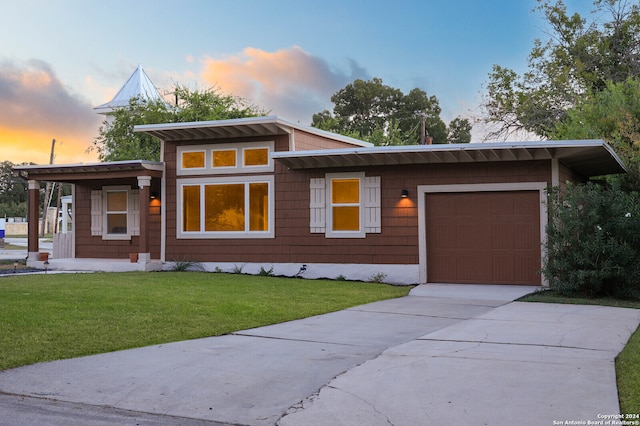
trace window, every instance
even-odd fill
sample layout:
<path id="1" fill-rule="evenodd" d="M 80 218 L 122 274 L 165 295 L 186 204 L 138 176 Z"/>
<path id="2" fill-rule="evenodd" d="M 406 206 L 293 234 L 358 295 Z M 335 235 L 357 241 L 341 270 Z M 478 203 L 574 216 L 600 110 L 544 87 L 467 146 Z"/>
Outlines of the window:
<path id="1" fill-rule="evenodd" d="M 212 160 L 213 168 L 230 167 L 236 167 L 236 150 L 212 150 Z"/>
<path id="2" fill-rule="evenodd" d="M 106 231 L 107 235 L 126 235 L 128 228 L 127 222 L 128 210 L 127 205 L 128 191 L 119 190 L 117 191 L 106 191 L 106 221 L 107 227 Z"/>
<path id="3" fill-rule="evenodd" d="M 360 179 L 355 178 L 347 179 L 337 179 L 331 179 L 331 206 L 332 212 L 331 231 L 351 231 L 360 232 Z"/>
<path id="4" fill-rule="evenodd" d="M 182 176 L 189 175 L 212 175 L 242 173 L 273 172 L 274 168 L 270 155 L 274 148 L 274 141 L 266 141 L 262 142 L 246 142 L 189 146 L 181 146 L 177 147 L 178 163 L 177 174 Z"/>
<path id="5" fill-rule="evenodd" d="M 180 203 L 181 208 L 178 212 L 179 221 L 178 238 L 266 238 L 273 237 L 272 215 L 273 207 L 273 176 L 251 176 L 239 181 L 235 178 L 184 179 L 178 181 Z"/>
<path id="6" fill-rule="evenodd" d="M 205 167 L 205 151 L 196 151 L 194 152 L 188 151 L 186 152 L 182 152 L 182 169 L 193 169 L 195 168 L 202 169 Z"/>
<path id="7" fill-rule="evenodd" d="M 269 156 L 269 152 L 268 148 L 247 148 L 243 150 L 244 162 L 244 166 L 263 166 L 268 165 Z"/>
<path id="8" fill-rule="evenodd" d="M 337 173 L 333 174 L 327 174 L 325 178 L 315 178 L 310 180 L 310 233 L 324 233 L 327 238 L 365 238 L 367 233 L 381 233 L 380 177 L 365 177 L 365 173 Z"/>
<path id="9" fill-rule="evenodd" d="M 129 186 L 111 186 L 109 187 L 104 187 L 100 190 L 95 190 L 91 191 L 91 236 L 100 236 L 105 240 L 130 240 L 132 236 L 139 235 L 140 231 L 139 189 L 133 189 Z"/>
<path id="10" fill-rule="evenodd" d="M 183 186 L 183 203 L 182 203 L 184 215 L 184 231 L 200 231 L 200 186 L 196 185 Z"/>

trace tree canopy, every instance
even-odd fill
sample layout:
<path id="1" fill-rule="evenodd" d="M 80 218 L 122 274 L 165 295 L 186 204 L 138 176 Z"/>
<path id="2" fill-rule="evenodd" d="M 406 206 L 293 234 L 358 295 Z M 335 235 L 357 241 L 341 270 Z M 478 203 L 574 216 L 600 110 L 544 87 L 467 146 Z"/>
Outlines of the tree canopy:
<path id="1" fill-rule="evenodd" d="M 527 131 L 544 138 L 553 136 L 557 124 L 562 122 L 568 117 L 568 110 L 579 104 L 582 99 L 596 94 L 606 89 L 609 83 L 623 82 L 629 78 L 640 76 L 640 12 L 638 4 L 632 4 L 627 0 L 594 0 L 594 18 L 590 21 L 576 13 L 569 14 L 563 1 L 538 0 L 538 5 L 534 10 L 542 12 L 550 28 L 549 37 L 546 41 L 536 40 L 529 55 L 527 71 L 522 75 L 496 64 L 489 76 L 486 95 L 483 104 L 485 122 L 494 126 L 486 138 L 505 138 L 516 131 Z"/>
<path id="2" fill-rule="evenodd" d="M 171 105 L 162 101 L 154 101 L 143 98 L 132 98 L 127 107 L 119 108 L 113 112 L 112 120 L 105 119 L 99 129 L 99 134 L 95 139 L 90 149 L 97 151 L 100 161 L 114 161 L 138 159 L 156 161 L 160 159 L 160 144 L 157 139 L 147 134 L 135 133 L 133 129 L 135 125 L 200 121 L 231 119 L 265 115 L 266 112 L 241 98 L 230 95 L 222 95 L 214 88 L 200 91 L 196 90 L 191 90 L 184 86 L 176 85 L 174 90 L 176 105 Z"/>
<path id="3" fill-rule="evenodd" d="M 7 161 L 2 161 L 0 164 L 0 216 L 17 217 L 26 217 L 27 213 L 27 181 L 26 181 L 13 172 L 14 163 Z"/>
<path id="4" fill-rule="evenodd" d="M 426 92 L 416 87 L 406 95 L 401 90 L 384 84 L 381 78 L 374 78 L 367 81 L 357 79 L 332 95 L 331 101 L 334 105 L 333 111 L 325 110 L 313 115 L 311 126 L 369 141 L 377 145 L 404 145 L 420 143 L 422 138 L 422 121 L 426 133 L 433 138 L 433 143 L 462 142 L 469 142 L 471 138 L 471 125 L 467 119 L 456 118 L 453 129 L 448 129 L 440 117 L 441 110 L 438 99 L 434 96 L 428 96 Z"/>
<path id="5" fill-rule="evenodd" d="M 635 188 L 640 188 L 640 79 L 630 78 L 622 82 L 608 82 L 604 89 L 587 95 L 573 108 L 567 111 L 567 116 L 564 121 L 557 125 L 551 136 L 558 139 L 585 139 L 602 138 L 611 144 L 628 166 L 630 182 Z"/>

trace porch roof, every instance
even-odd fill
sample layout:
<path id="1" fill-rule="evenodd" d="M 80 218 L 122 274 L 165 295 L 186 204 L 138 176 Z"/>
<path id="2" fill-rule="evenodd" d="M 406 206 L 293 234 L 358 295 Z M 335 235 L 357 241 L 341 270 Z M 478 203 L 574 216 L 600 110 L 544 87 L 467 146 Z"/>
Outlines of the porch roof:
<path id="1" fill-rule="evenodd" d="M 133 131 L 147 133 L 167 142 L 176 141 L 210 140 L 243 137 L 260 137 L 292 134 L 297 130 L 328 138 L 334 140 L 347 143 L 357 147 L 373 147 L 371 143 L 304 125 L 297 124 L 281 119 L 276 116 L 261 116 L 246 118 L 223 120 L 177 123 L 170 123 L 143 125 L 136 125 Z"/>
<path id="2" fill-rule="evenodd" d="M 33 165 L 17 166 L 13 169 L 26 179 L 41 181 L 72 182 L 84 180 L 88 180 L 120 178 L 134 178 L 140 176 L 162 177 L 164 169 L 164 163 L 141 160 L 135 160 L 131 161 L 124 161 L 97 163 L 54 165 Z"/>
<path id="3" fill-rule="evenodd" d="M 611 147 L 602 140 L 573 140 L 568 141 L 508 142 L 396 146 L 286 152 L 275 152 L 271 156 L 291 169 L 313 169 L 320 168 L 418 164 L 465 163 L 499 161 L 551 160 L 557 159 L 578 173 L 586 177 L 611 174 L 625 173 L 627 168 Z"/>

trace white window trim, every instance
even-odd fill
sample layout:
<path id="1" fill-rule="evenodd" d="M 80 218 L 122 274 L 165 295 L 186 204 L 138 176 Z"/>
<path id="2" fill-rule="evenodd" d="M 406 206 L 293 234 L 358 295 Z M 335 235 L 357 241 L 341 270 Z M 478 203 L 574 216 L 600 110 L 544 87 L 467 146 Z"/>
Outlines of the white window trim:
<path id="1" fill-rule="evenodd" d="M 326 174 L 326 203 L 327 209 L 326 213 L 327 223 L 325 236 L 328 238 L 366 238 L 365 226 L 364 203 L 365 192 L 364 188 L 365 172 L 355 172 L 353 173 L 330 173 Z M 333 231 L 332 185 L 332 181 L 339 179 L 359 179 L 359 200 L 358 204 L 359 210 L 359 230 L 355 231 Z"/>
<path id="2" fill-rule="evenodd" d="M 177 202 L 176 207 L 177 211 L 176 234 L 176 239 L 227 239 L 260 238 L 275 238 L 275 189 L 274 184 L 275 178 L 271 175 L 261 175 L 259 176 L 252 176 L 196 178 L 186 178 L 177 180 Z M 251 183 L 261 183 L 263 182 L 268 184 L 268 231 L 183 231 L 182 190 L 182 186 L 200 186 L 200 192 L 201 200 L 204 201 L 204 186 L 210 184 L 243 184 L 247 186 Z M 201 202 L 200 229 L 204 229 L 204 202 Z M 249 191 L 245 191 L 245 205 L 248 205 Z M 248 210 L 245 208 L 245 215 L 248 215 Z M 249 222 L 245 222 L 247 227 Z"/>
<path id="3" fill-rule="evenodd" d="M 234 148 L 223 148 L 219 145 L 215 146 L 217 147 L 211 149 L 208 156 L 211 163 L 211 168 L 221 173 L 225 171 L 230 172 L 235 171 L 238 167 L 238 149 Z M 235 166 L 223 166 L 213 167 L 213 152 L 219 152 L 222 151 L 233 151 L 235 155 Z"/>
<path id="4" fill-rule="evenodd" d="M 199 147 L 184 147 L 184 149 L 180 149 L 179 151 L 177 164 L 179 170 L 191 172 L 196 173 L 200 173 L 207 169 L 207 150 L 202 147 L 200 149 L 196 149 Z M 182 159 L 183 161 L 182 155 L 185 153 L 204 153 L 204 167 L 199 167 L 183 168 L 182 165 Z"/>
<path id="5" fill-rule="evenodd" d="M 132 236 L 137 236 L 140 232 L 139 190 L 130 188 L 132 186 L 106 186 L 99 190 L 95 190 L 91 192 L 91 236 L 101 236 L 103 240 L 131 240 Z M 127 234 L 108 234 L 107 217 L 107 193 L 114 191 L 127 191 Z"/>
<path id="6" fill-rule="evenodd" d="M 257 142 L 249 142 L 218 144 L 213 144 L 190 146 L 179 146 L 177 149 L 177 168 L 176 172 L 178 176 L 201 175 L 205 174 L 212 175 L 239 173 L 265 173 L 274 171 L 274 162 L 270 154 L 274 152 L 275 146 L 274 141 L 259 141 Z M 244 166 L 244 159 L 243 154 L 245 149 L 255 149 L 258 148 L 267 148 L 269 153 L 268 160 L 268 164 L 260 166 Z M 212 157 L 214 151 L 225 151 L 228 150 L 236 150 L 236 166 L 230 167 L 213 167 L 213 162 Z M 205 168 L 182 168 L 182 154 L 186 152 L 201 152 L 205 152 Z"/>
<path id="7" fill-rule="evenodd" d="M 365 238 L 368 233 L 381 233 L 381 176 L 365 176 L 364 171 L 356 173 L 342 173 L 326 174 L 324 178 L 310 178 L 310 233 L 324 233 L 326 238 Z M 331 182 L 332 178 L 360 178 L 360 220 L 361 227 L 360 231 L 331 231 L 332 222 L 331 193 Z"/>

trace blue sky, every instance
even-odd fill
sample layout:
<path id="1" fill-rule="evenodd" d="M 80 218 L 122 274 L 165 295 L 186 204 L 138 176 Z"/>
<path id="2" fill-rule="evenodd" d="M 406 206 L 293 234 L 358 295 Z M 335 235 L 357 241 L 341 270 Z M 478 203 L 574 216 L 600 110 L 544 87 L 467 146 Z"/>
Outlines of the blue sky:
<path id="1" fill-rule="evenodd" d="M 328 1 L 320 2 L 284 0 L 261 1 L 223 0 L 110 0 L 4 1 L 0 31 L 0 160 L 47 162 L 52 137 L 64 142 L 58 148 L 56 163 L 95 161 L 95 154 L 83 153 L 98 132 L 101 119 L 91 109 L 110 99 L 140 63 L 158 88 L 170 90 L 174 81 L 192 88 L 218 87 L 221 91 L 239 95 L 285 119 L 309 125 L 313 113 L 332 108 L 331 95 L 355 79 L 383 78 L 384 83 L 407 92 L 416 86 L 439 99 L 445 123 L 458 116 L 472 118 L 478 115 L 478 104 L 493 63 L 523 72 L 535 37 L 547 39 L 545 22 L 539 12 L 532 13 L 536 0 L 465 0 Z M 592 4 L 587 0 L 566 0 L 567 8 L 587 16 Z M 475 130 L 474 138 L 483 136 Z"/>

